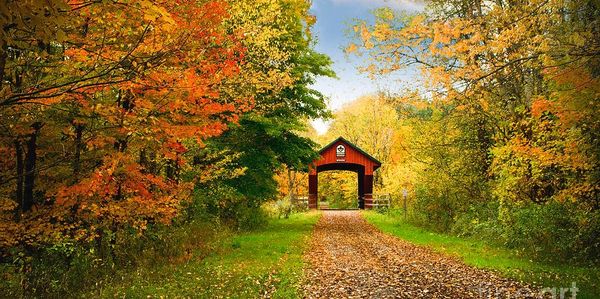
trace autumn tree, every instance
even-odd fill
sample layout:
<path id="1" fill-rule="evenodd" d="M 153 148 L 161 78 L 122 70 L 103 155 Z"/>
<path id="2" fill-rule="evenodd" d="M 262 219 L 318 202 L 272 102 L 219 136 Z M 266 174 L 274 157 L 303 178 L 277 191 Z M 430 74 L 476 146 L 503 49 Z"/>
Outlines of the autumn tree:
<path id="1" fill-rule="evenodd" d="M 256 208 L 263 202 L 277 195 L 277 183 L 274 177 L 274 172 L 283 171 L 285 167 L 292 170 L 304 170 L 316 156 L 316 144 L 308 138 L 302 136 L 301 131 L 305 130 L 308 119 L 329 116 L 323 95 L 310 87 L 317 76 L 333 76 L 330 66 L 331 62 L 327 56 L 316 52 L 312 49 L 313 42 L 310 29 L 315 19 L 308 13 L 310 2 L 302 0 L 282 0 L 278 1 L 233 1 L 229 26 L 235 30 L 242 30 L 250 35 L 242 42 L 247 50 L 241 76 L 245 79 L 228 92 L 242 94 L 255 91 L 254 109 L 241 117 L 239 123 L 233 125 L 226 133 L 210 142 L 209 147 L 217 149 L 227 149 L 240 155 L 235 166 L 245 168 L 245 174 L 224 182 L 239 194 L 239 205 Z"/>
<path id="2" fill-rule="evenodd" d="M 517 3 L 501 1 L 432 1 L 424 12 L 411 15 L 387 9 L 377 10 L 375 23 L 359 22 L 353 27 L 355 42 L 348 47 L 348 51 L 365 54 L 368 58 L 363 70 L 375 75 L 406 70 L 420 70 L 425 82 L 418 92 L 396 96 L 397 108 L 415 122 L 411 125 L 421 136 L 405 150 L 424 166 L 420 181 L 424 191 L 422 198 L 434 198 L 427 206 L 447 216 L 446 230 L 469 208 L 482 203 L 499 203 L 499 218 L 507 228 L 512 227 L 521 208 L 531 203 L 544 207 L 557 205 L 561 207 L 577 206 L 567 212 L 584 214 L 587 222 L 575 224 L 579 234 L 591 234 L 598 229 L 596 214 L 598 210 L 600 161 L 598 154 L 598 76 L 598 6 L 594 1 L 565 2 L 561 1 L 529 1 Z M 576 246 L 594 246 L 597 253 L 597 244 L 587 239 Z"/>
<path id="3" fill-rule="evenodd" d="M 8 199 L 15 196 L 18 223 L 13 223 L 10 213 L 4 214 L 2 227 L 10 228 L 2 236 L 3 249 L 23 242 L 32 245 L 49 242 L 57 238 L 84 240 L 101 238 L 105 231 L 130 226 L 143 230 L 149 224 L 157 222 L 167 223 L 180 212 L 182 202 L 188 199 L 194 180 L 182 180 L 182 173 L 190 168 L 188 148 L 203 146 L 204 140 L 222 133 L 237 116 L 251 107 L 251 97 L 231 97 L 221 92 L 227 78 L 238 76 L 244 53 L 239 33 L 226 33 L 223 24 L 228 12 L 228 4 L 220 1 L 180 1 L 175 3 L 155 1 L 99 2 L 55 2 L 39 4 L 8 3 L 4 40 L 4 51 L 10 53 L 4 62 L 4 73 L 12 73 L 12 80 L 4 80 L 0 111 L 3 120 L 2 147 L 9 157 L 2 164 L 2 194 Z M 6 212 L 16 206 L 5 200 Z M 40 22 L 45 22 L 50 27 L 43 29 Z M 9 166 L 16 161 L 16 169 Z"/>
<path id="4" fill-rule="evenodd" d="M 373 95 L 360 98 L 336 112 L 335 117 L 327 133 L 329 141 L 341 136 L 368 152 L 382 162 L 382 167 L 384 167 L 390 159 L 391 152 L 395 136 L 397 120 L 396 114 L 393 107 L 387 103 L 383 95 Z M 374 174 L 374 182 L 376 186 L 382 186 L 383 184 L 380 173 L 386 171 L 383 168 Z"/>

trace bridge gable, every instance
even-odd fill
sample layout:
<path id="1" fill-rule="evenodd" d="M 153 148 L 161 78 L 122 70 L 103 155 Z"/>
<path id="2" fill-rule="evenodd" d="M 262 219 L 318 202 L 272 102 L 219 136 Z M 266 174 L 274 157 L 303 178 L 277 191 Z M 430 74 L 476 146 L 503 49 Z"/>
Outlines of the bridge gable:
<path id="1" fill-rule="evenodd" d="M 337 169 L 336 164 L 339 164 L 339 169 L 345 169 L 344 165 L 353 164 L 364 166 L 365 175 L 372 175 L 373 171 L 374 171 L 381 166 L 381 162 L 376 159 L 358 147 L 342 137 L 339 137 L 319 151 L 321 157 L 315 161 L 310 170 L 310 174 L 316 174 L 318 170 L 319 166 L 328 165 L 328 167 L 320 167 L 323 169 Z"/>

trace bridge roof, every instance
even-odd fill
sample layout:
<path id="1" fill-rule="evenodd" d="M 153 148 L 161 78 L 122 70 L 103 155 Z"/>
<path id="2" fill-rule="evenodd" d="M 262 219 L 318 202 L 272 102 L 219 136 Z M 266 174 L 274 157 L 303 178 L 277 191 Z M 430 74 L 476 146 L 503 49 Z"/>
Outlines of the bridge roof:
<path id="1" fill-rule="evenodd" d="M 340 141 L 341 141 L 354 149 L 366 157 L 380 166 L 382 163 L 378 160 L 357 146 L 341 136 L 336 139 L 327 145 L 322 148 L 319 152 L 319 154 L 322 154 L 330 148 Z"/>

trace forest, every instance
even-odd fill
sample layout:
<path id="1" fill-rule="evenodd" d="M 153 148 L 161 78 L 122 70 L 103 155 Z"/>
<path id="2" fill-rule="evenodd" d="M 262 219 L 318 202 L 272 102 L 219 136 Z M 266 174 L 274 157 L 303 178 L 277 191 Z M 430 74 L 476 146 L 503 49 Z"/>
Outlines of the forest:
<path id="1" fill-rule="evenodd" d="M 230 251 L 242 247 L 237 234 L 265 231 L 283 241 L 309 232 L 319 216 L 295 205 L 297 197 L 307 194 L 307 166 L 319 157 L 318 149 L 341 135 L 383 162 L 374 179 L 375 193 L 391 195 L 391 208 L 379 211 L 387 218 L 439 234 L 477 240 L 508 250 L 533 262 L 590 267 L 600 266 L 600 5 L 597 1 L 532 0 L 528 1 L 431 0 L 417 13 L 381 7 L 372 11 L 373 19 L 355 19 L 348 26 L 349 44 L 343 45 L 348 59 L 360 61 L 360 70 L 375 82 L 402 73 L 416 74 L 413 82 L 396 82 L 401 87 L 363 95 L 333 112 L 325 95 L 313 87 L 318 77 L 336 78 L 331 58 L 315 50 L 316 38 L 312 30 L 316 20 L 309 0 L 69 0 L 21 1 L 12 0 L 0 2 L 0 240 L 0 297 L 115 297 L 102 291 L 122 276 L 125 282 L 139 271 L 209 256 L 225 241 Z M 339 171 L 320 174 L 319 192 L 331 208 L 356 208 L 357 185 L 355 173 Z M 317 118 L 330 121 L 327 133 L 319 135 L 309 123 Z M 300 249 L 291 250 L 292 269 L 301 268 Z M 287 217 L 297 230 L 284 234 Z"/>
<path id="2" fill-rule="evenodd" d="M 359 21 L 353 26 L 354 40 L 347 48 L 348 52 L 363 57 L 363 69 L 375 78 L 386 74 L 416 69 L 422 74 L 419 86 L 401 94 L 385 93 L 360 100 L 339 112 L 332 125 L 333 132 L 347 136 L 383 161 L 377 182 L 380 189 L 401 198 L 401 189 L 411 191 L 411 218 L 415 222 L 438 231 L 496 240 L 540 258 L 568 261 L 597 261 L 600 257 L 600 102 L 600 39 L 598 2 L 535 1 L 519 4 L 473 1 L 433 1 L 425 14 L 409 15 L 386 9 L 375 11 L 375 24 Z"/>

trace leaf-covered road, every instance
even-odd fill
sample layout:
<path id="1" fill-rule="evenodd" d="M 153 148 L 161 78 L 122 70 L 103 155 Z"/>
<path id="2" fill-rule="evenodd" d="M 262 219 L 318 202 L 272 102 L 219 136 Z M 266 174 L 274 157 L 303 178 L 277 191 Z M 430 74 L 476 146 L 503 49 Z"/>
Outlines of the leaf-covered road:
<path id="1" fill-rule="evenodd" d="M 310 250 L 305 257 L 310 264 L 306 272 L 303 290 L 305 298 L 473 298 L 506 297 L 510 292 L 510 298 L 521 298 L 533 295 L 530 287 L 498 276 L 490 272 L 470 267 L 454 258 L 434 252 L 426 248 L 417 246 L 385 234 L 366 222 L 358 211 L 324 211 L 324 215 L 316 225 Z"/>

